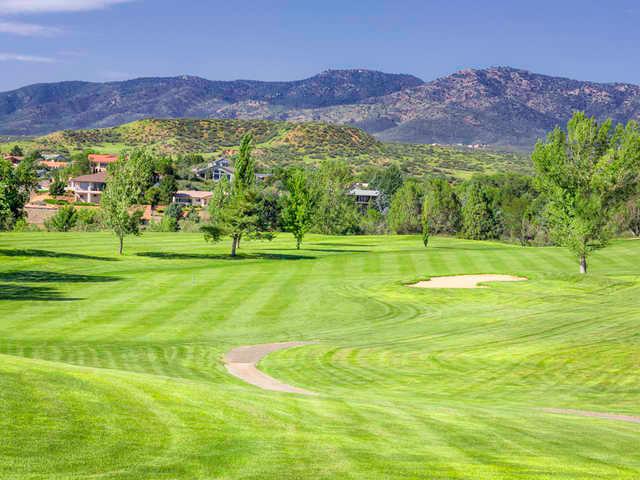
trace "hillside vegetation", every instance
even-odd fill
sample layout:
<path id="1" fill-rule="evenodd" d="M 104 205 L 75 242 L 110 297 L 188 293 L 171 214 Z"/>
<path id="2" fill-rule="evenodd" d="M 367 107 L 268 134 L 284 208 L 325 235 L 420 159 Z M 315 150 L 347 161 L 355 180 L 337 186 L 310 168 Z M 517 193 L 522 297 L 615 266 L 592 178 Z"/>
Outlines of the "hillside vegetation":
<path id="1" fill-rule="evenodd" d="M 531 170 L 529 158 L 522 154 L 497 152 L 438 146 L 383 143 L 359 128 L 321 123 L 302 123 L 247 120 L 148 119 L 110 128 L 86 130 L 66 130 L 21 143 L 25 149 L 36 149 L 66 153 L 88 148 L 107 153 L 117 153 L 127 148 L 146 147 L 163 154 L 202 154 L 206 157 L 232 156 L 245 133 L 252 133 L 256 143 L 255 155 L 261 167 L 266 168 L 303 163 L 312 166 L 327 158 L 342 158 L 351 163 L 356 171 L 370 165 L 387 165 L 396 161 L 409 176 L 433 173 L 456 177 L 466 177 L 474 173 L 504 171 L 527 173 Z M 7 150 L 10 144 L 0 145 L 1 150 Z"/>

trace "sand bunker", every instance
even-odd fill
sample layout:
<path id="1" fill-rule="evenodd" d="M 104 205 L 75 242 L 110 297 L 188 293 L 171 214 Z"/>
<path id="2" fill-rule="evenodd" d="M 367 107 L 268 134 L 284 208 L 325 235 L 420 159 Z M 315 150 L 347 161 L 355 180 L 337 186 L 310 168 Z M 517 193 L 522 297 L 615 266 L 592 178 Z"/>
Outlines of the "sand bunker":
<path id="1" fill-rule="evenodd" d="M 459 289 L 482 288 L 487 288 L 479 285 L 479 283 L 490 282 L 514 282 L 527 280 L 527 278 L 508 275 L 492 274 L 481 274 L 479 275 L 468 275 L 448 276 L 434 277 L 426 281 L 422 281 L 408 286 L 416 288 L 440 289 L 455 288 Z"/>
<path id="2" fill-rule="evenodd" d="M 268 354 L 279 350 L 313 344 L 317 342 L 285 342 L 239 347 L 229 352 L 225 357 L 225 367 L 230 374 L 250 384 L 266 390 L 300 394 L 305 395 L 316 395 L 316 393 L 280 382 L 258 370 L 256 366 L 259 361 Z"/>
<path id="3" fill-rule="evenodd" d="M 547 413 L 565 415 L 571 415 L 575 416 L 588 417 L 619 421 L 635 423 L 640 423 L 640 416 L 635 416 L 598 412 L 567 409 L 546 408 L 542 410 Z"/>

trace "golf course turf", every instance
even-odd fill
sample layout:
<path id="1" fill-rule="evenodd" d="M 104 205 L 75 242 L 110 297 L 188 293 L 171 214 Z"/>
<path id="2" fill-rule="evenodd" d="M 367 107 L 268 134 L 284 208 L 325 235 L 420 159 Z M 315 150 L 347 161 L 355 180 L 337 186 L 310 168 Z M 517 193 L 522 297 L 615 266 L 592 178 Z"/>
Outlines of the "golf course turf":
<path id="1" fill-rule="evenodd" d="M 239 259 L 228 259 L 229 244 L 207 245 L 200 234 L 149 234 L 125 240 L 125 256 L 116 256 L 116 238 L 106 233 L 0 233 L 0 479 L 70 479 L 636 479 L 640 478 L 640 424 L 608 418 L 553 413 L 563 411 L 597 412 L 622 417 L 640 416 L 640 240 L 619 240 L 592 256 L 589 275 L 579 276 L 577 260 L 561 248 L 526 248 L 498 243 L 432 238 L 427 249 L 416 236 L 364 237 L 308 236 L 299 252 L 292 237 L 283 233 L 273 242 L 243 242 Z M 258 369 L 277 380 L 318 394 L 310 396 L 260 389 L 228 374 L 224 358 L 234 348 L 280 342 L 310 342 L 314 344 L 276 351 L 260 359 Z M 405 286 L 434 276 L 500 274 L 528 278 L 523 282 L 495 283 L 484 289 L 418 289 Z"/>

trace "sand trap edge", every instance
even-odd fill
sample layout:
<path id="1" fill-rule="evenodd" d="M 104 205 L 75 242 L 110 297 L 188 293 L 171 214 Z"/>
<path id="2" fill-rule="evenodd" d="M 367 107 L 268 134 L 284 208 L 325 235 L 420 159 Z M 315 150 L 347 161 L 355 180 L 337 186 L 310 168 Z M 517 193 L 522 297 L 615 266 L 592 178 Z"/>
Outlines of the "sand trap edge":
<path id="1" fill-rule="evenodd" d="M 406 285 L 412 288 L 435 289 L 463 289 L 488 288 L 480 285 L 480 283 L 491 282 L 520 282 L 529 280 L 525 277 L 518 277 L 510 275 L 496 274 L 478 274 L 474 275 L 466 275 L 442 276 L 432 277 L 428 280 Z"/>

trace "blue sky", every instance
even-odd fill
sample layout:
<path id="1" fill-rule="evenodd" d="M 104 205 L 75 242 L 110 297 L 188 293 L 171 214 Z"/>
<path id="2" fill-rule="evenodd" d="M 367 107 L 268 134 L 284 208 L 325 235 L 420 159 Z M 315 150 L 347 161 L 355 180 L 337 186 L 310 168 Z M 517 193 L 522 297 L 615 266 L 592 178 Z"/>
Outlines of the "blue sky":
<path id="1" fill-rule="evenodd" d="M 640 64 L 637 60 L 640 43 L 640 3 L 636 0 L 582 1 L 456 0 L 245 0 L 241 2 L 210 0 L 0 0 L 0 92 L 33 83 L 67 80 L 107 81 L 146 76 L 196 75 L 211 79 L 236 79 L 287 80 L 304 78 L 330 68 L 370 68 L 388 72 L 411 73 L 428 81 L 464 68 L 481 68 L 494 65 L 508 65 L 538 72 L 587 80 L 640 83 Z"/>

